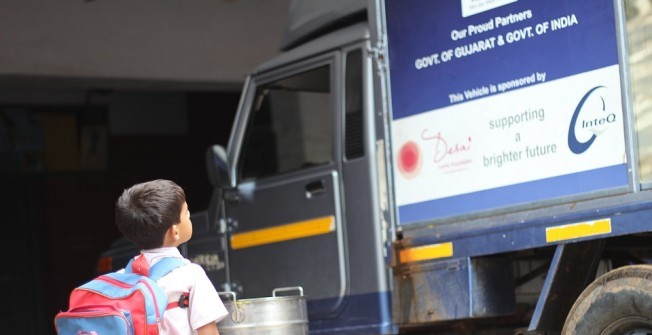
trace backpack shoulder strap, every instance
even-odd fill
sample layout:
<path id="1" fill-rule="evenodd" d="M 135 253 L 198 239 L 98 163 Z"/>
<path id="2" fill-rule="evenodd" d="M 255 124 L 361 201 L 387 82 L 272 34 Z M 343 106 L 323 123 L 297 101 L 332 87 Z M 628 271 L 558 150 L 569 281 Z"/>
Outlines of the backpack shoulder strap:
<path id="1" fill-rule="evenodd" d="M 156 281 L 178 267 L 189 263 L 187 260 L 174 257 L 167 257 L 163 258 L 150 267 L 145 258 L 142 254 L 130 260 L 125 267 L 125 273 L 135 273 L 147 276 L 154 281 Z"/>
<path id="2" fill-rule="evenodd" d="M 187 260 L 173 257 L 165 257 L 154 264 L 149 270 L 149 278 L 156 282 L 156 281 L 164 276 L 173 270 L 181 266 L 189 263 Z"/>
<path id="3" fill-rule="evenodd" d="M 146 258 L 143 254 L 139 254 L 137 257 L 131 258 L 125 267 L 125 273 L 134 273 L 146 276 L 149 276 L 150 266 Z"/>
<path id="4" fill-rule="evenodd" d="M 167 257 L 160 260 L 151 267 L 149 274 L 149 278 L 156 282 L 156 281 L 164 276 L 173 270 L 181 266 L 190 263 L 187 260 L 173 257 Z M 190 293 L 186 292 L 181 294 L 181 295 L 177 301 L 169 302 L 165 309 L 167 310 L 179 307 L 184 308 L 188 307 L 189 303 L 189 294 Z"/>

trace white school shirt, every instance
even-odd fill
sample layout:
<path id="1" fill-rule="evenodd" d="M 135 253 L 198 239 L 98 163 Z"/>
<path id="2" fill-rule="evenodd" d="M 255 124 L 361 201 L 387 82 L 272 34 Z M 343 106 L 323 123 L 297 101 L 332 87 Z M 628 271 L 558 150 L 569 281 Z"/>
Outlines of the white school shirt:
<path id="1" fill-rule="evenodd" d="M 189 306 L 185 308 L 172 308 L 164 313 L 161 335 L 184 335 L 197 334 L 197 329 L 211 322 L 217 322 L 224 318 L 228 313 L 212 283 L 201 266 L 188 261 L 188 265 L 183 265 L 172 271 L 156 282 L 167 294 L 169 302 L 177 301 L 183 292 L 189 292 Z M 174 257 L 184 259 L 176 247 L 165 247 L 142 251 L 151 267 L 163 257 Z"/>

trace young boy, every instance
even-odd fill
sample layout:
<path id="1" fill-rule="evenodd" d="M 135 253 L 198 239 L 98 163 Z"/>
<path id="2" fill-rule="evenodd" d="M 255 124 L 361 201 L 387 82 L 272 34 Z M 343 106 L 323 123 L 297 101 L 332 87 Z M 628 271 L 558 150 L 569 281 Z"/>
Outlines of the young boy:
<path id="1" fill-rule="evenodd" d="M 141 254 L 150 266 L 164 257 L 174 257 L 184 259 L 177 248 L 181 244 L 189 241 L 192 235 L 192 225 L 184 191 L 180 186 L 170 180 L 154 180 L 135 185 L 125 190 L 116 202 L 116 224 L 124 236 L 142 249 Z M 189 292 L 188 308 L 171 308 L 166 311 L 162 323 L 162 335 L 219 335 L 216 323 L 228 314 L 215 289 L 203 269 L 198 265 L 186 260 L 187 264 L 177 268 L 163 277 L 157 282 L 167 294 L 169 301 L 178 301 L 182 293 Z"/>

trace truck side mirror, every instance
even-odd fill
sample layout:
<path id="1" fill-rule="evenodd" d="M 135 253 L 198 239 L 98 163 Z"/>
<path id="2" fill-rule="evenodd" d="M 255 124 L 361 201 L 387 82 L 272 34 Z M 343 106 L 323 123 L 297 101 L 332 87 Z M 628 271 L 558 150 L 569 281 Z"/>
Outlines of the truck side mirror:
<path id="1" fill-rule="evenodd" d="M 207 171 L 210 183 L 215 188 L 219 188 L 223 189 L 231 187 L 229 172 L 229 166 L 227 159 L 226 150 L 220 145 L 213 145 L 206 150 L 206 157 Z"/>

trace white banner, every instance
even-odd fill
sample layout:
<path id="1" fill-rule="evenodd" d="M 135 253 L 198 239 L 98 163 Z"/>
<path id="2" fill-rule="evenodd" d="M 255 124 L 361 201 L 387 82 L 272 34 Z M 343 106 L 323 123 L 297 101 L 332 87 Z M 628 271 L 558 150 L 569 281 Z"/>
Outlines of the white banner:
<path id="1" fill-rule="evenodd" d="M 509 81 L 471 89 L 463 94 L 482 94 L 484 89 L 496 94 L 396 120 L 392 123 L 397 197 L 398 206 L 438 199 L 558 176 L 576 173 L 626 163 L 620 81 L 618 64 L 608 67 L 547 82 L 545 73 L 534 72 Z"/>

